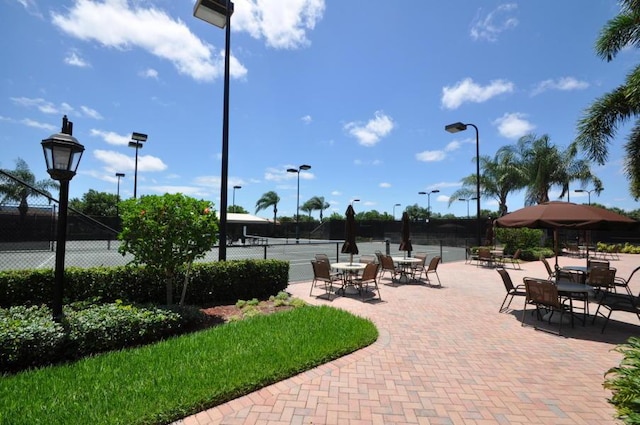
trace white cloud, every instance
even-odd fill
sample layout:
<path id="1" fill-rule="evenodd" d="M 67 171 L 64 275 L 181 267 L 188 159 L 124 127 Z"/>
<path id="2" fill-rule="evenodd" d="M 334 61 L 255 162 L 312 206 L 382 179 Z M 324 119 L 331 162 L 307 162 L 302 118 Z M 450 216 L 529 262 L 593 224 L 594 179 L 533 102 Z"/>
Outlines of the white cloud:
<path id="1" fill-rule="evenodd" d="M 307 32 L 314 29 L 317 22 L 322 19 L 325 7 L 325 0 L 280 0 L 276 2 L 269 0 L 235 0 L 232 29 L 247 32 L 255 39 L 264 39 L 268 47 L 279 49 L 294 49 L 307 46 L 311 43 L 307 37 Z"/>
<path id="2" fill-rule="evenodd" d="M 290 165 L 286 165 L 281 168 L 269 167 L 265 172 L 264 180 L 278 182 L 287 180 L 296 179 L 298 178 L 297 173 L 287 172 L 287 169 L 297 169 L 297 166 Z M 300 173 L 300 180 L 310 180 L 315 178 L 313 172 L 301 170 Z"/>
<path id="3" fill-rule="evenodd" d="M 84 115 L 91 118 L 99 120 L 103 119 L 103 118 L 100 113 L 93 109 L 83 105 L 80 108 Z"/>
<path id="4" fill-rule="evenodd" d="M 64 58 L 64 62 L 69 65 L 78 67 L 82 68 L 86 67 L 90 67 L 90 64 L 81 57 L 80 57 L 78 53 L 74 51 L 72 51 L 68 53 L 68 55 Z"/>
<path id="5" fill-rule="evenodd" d="M 150 68 L 140 72 L 139 75 L 144 78 L 158 79 L 158 71 L 154 69 Z"/>
<path id="6" fill-rule="evenodd" d="M 127 146 L 129 141 L 131 140 L 130 135 L 121 135 L 111 131 L 106 131 L 95 129 L 91 129 L 89 135 L 102 138 L 105 142 L 112 145 Z"/>
<path id="7" fill-rule="evenodd" d="M 192 33 L 184 22 L 173 19 L 160 9 L 131 6 L 127 0 L 105 0 L 101 2 L 94 2 L 86 0 L 76 0 L 72 7 L 65 11 L 68 15 L 52 13 L 52 23 L 68 35 L 87 41 L 96 41 L 104 46 L 122 50 L 127 50 L 136 47 L 145 50 L 154 56 L 171 61 L 178 72 L 199 81 L 210 81 L 224 75 L 224 51 L 212 56 L 211 46 L 201 40 Z M 238 78 L 244 77 L 248 71 L 236 58 L 230 57 L 231 76 Z"/>
<path id="8" fill-rule="evenodd" d="M 135 158 L 118 152 L 97 149 L 93 151 L 93 156 L 99 161 L 105 164 L 104 169 L 111 172 L 116 172 L 135 171 Z M 153 172 L 164 171 L 168 166 L 159 158 L 149 155 L 139 155 L 138 160 L 138 172 Z"/>
<path id="9" fill-rule="evenodd" d="M 484 17 L 478 15 L 471 27 L 470 34 L 474 40 L 483 39 L 490 41 L 496 41 L 499 35 L 505 31 L 516 27 L 520 23 L 516 18 L 512 16 L 512 12 L 517 9 L 517 4 L 513 3 L 501 4 L 494 10 L 490 12 Z"/>
<path id="10" fill-rule="evenodd" d="M 424 151 L 416 154 L 416 160 L 424 162 L 432 162 L 441 161 L 445 159 L 446 155 L 444 151 L 438 150 L 432 151 Z"/>
<path id="11" fill-rule="evenodd" d="M 379 185 L 379 187 L 384 188 L 390 188 L 392 185 L 390 183 L 386 182 L 381 182 Z"/>
<path id="12" fill-rule="evenodd" d="M 368 147 L 374 146 L 379 142 L 381 138 L 387 136 L 393 129 L 395 125 L 392 118 L 380 111 L 375 111 L 374 118 L 370 119 L 364 126 L 360 123 L 354 122 L 347 123 L 344 127 L 350 134 L 358 139 L 360 145 Z"/>
<path id="13" fill-rule="evenodd" d="M 310 124 L 312 121 L 312 117 L 310 115 L 306 115 L 301 118 L 301 120 L 306 124 Z"/>
<path id="14" fill-rule="evenodd" d="M 22 119 L 21 123 L 29 127 L 37 128 L 40 129 L 44 129 L 53 132 L 59 130 L 59 127 L 49 124 L 43 123 L 30 119 Z"/>
<path id="15" fill-rule="evenodd" d="M 526 120 L 526 114 L 518 113 L 506 113 L 501 117 L 495 120 L 494 120 L 492 124 L 496 125 L 500 134 L 505 137 L 511 139 L 517 139 L 529 133 L 535 129 L 535 125 Z"/>
<path id="16" fill-rule="evenodd" d="M 47 114 L 69 114 L 74 111 L 71 106 L 64 102 L 58 106 L 52 103 L 41 98 L 35 98 L 19 97 L 10 99 L 16 104 L 29 108 L 35 107 L 41 112 Z"/>
<path id="17" fill-rule="evenodd" d="M 449 109 L 456 109 L 464 103 L 469 102 L 481 103 L 501 94 L 505 93 L 509 93 L 514 90 L 514 86 L 512 82 L 505 80 L 494 80 L 488 85 L 484 87 L 475 83 L 471 78 L 467 78 L 451 86 L 446 86 L 442 89 L 442 93 L 441 103 L 444 108 Z"/>
<path id="18" fill-rule="evenodd" d="M 331 195 L 334 196 L 341 196 L 342 194 L 342 192 L 335 190 L 331 192 Z M 336 201 L 332 201 L 332 203 L 334 202 Z"/>
<path id="19" fill-rule="evenodd" d="M 455 151 L 456 150 L 460 148 L 461 144 L 461 142 L 454 140 L 446 145 L 444 150 L 447 152 Z"/>
<path id="20" fill-rule="evenodd" d="M 564 91 L 581 90 L 585 89 L 589 87 L 589 83 L 585 81 L 580 81 L 573 77 L 565 77 L 555 80 L 551 79 L 545 80 L 537 84 L 530 95 L 535 96 L 549 90 L 557 90 Z"/>

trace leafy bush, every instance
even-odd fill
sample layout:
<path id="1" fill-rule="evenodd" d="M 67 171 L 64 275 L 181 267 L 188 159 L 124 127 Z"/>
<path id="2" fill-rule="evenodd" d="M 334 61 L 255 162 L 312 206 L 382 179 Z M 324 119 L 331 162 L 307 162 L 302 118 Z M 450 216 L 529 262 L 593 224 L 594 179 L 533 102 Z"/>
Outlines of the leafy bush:
<path id="1" fill-rule="evenodd" d="M 513 255 L 518 248 L 524 251 L 534 249 L 540 247 L 543 235 L 543 230 L 539 229 L 519 228 L 497 228 L 495 232 L 495 236 L 504 246 L 504 250 L 506 254 Z"/>
<path id="2" fill-rule="evenodd" d="M 619 366 L 610 369 L 606 374 L 607 378 L 604 384 L 604 387 L 611 390 L 613 394 L 609 401 L 616 409 L 618 418 L 622 419 L 625 424 L 632 425 L 640 424 L 640 338 L 632 337 L 626 343 L 615 348 L 615 350 L 623 354 L 623 358 Z"/>

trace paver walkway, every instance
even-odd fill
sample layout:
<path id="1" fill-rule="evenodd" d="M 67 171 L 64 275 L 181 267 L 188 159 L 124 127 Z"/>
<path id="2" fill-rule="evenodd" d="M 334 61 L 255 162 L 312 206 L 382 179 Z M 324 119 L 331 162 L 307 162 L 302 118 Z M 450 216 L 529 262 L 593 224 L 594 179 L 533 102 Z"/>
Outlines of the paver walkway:
<path id="1" fill-rule="evenodd" d="M 523 298 L 515 298 L 512 312 L 497 313 L 506 292 L 496 270 L 460 263 L 442 263 L 438 270 L 443 288 L 420 285 L 381 286 L 383 302 L 361 302 L 358 298 L 340 297 L 332 301 L 309 296 L 310 282 L 291 284 L 289 289 L 292 294 L 313 304 L 328 304 L 371 319 L 379 329 L 380 337 L 374 344 L 359 351 L 255 392 L 177 422 L 184 425 L 233 424 L 440 424 L 511 424 L 615 424 L 613 407 L 606 400 L 611 394 L 602 387 L 604 372 L 619 363 L 621 355 L 610 350 L 630 336 L 640 335 L 640 324 L 635 316 L 616 311 L 604 334 L 600 333 L 602 318 L 593 325 L 562 328 L 565 336 L 555 336 L 520 324 Z M 524 276 L 546 277 L 542 262 L 523 263 L 522 270 L 508 270 L 515 284 L 521 283 Z M 620 261 L 611 261 L 620 276 L 627 277 L 632 269 L 640 263 L 640 256 L 622 255 Z M 583 264 L 585 260 L 560 257 L 560 265 Z M 631 285 L 635 294 L 640 290 L 640 276 Z M 535 319 L 527 314 L 526 321 L 531 322 Z"/>

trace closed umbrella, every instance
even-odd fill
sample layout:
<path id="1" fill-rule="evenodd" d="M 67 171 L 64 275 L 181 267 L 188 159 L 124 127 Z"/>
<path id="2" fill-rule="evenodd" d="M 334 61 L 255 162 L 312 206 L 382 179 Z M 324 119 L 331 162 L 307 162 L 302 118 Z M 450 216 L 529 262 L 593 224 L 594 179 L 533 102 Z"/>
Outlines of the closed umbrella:
<path id="1" fill-rule="evenodd" d="M 353 205 L 349 205 L 345 213 L 346 217 L 345 234 L 345 241 L 342 247 L 341 252 L 345 254 L 347 253 L 350 254 L 350 264 L 353 260 L 353 255 L 359 253 L 358 248 L 356 244 L 356 231 L 355 212 L 352 206 Z"/>
<path id="2" fill-rule="evenodd" d="M 407 250 L 409 253 L 409 256 L 412 250 L 412 246 L 410 236 L 410 221 L 409 214 L 405 211 L 402 216 L 401 233 L 401 242 L 399 248 L 400 251 L 405 251 L 405 258 Z"/>
<path id="3" fill-rule="evenodd" d="M 558 264 L 557 230 L 561 228 L 581 230 L 618 230 L 631 229 L 637 226 L 638 222 L 630 218 L 599 207 L 559 201 L 552 201 L 519 209 L 495 220 L 494 223 L 496 227 L 518 228 L 522 227 L 554 229 L 554 245 L 556 257 L 556 269 Z"/>

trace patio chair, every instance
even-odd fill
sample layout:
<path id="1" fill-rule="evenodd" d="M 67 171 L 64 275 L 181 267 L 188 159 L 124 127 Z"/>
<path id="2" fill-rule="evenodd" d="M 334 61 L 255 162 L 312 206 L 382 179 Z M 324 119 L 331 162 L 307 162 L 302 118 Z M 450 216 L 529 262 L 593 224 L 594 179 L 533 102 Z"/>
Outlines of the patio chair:
<path id="1" fill-rule="evenodd" d="M 572 303 L 571 298 L 562 299 L 558 292 L 558 288 L 549 280 L 525 277 L 523 280 L 526 294 L 522 315 L 521 324 L 523 327 L 527 306 L 532 305 L 536 307 L 536 313 L 539 320 L 547 320 L 550 325 L 553 313 L 560 312 L 559 326 L 557 335 L 561 335 L 564 314 L 569 312 L 572 328 L 574 325 L 572 310 Z M 550 332 L 549 330 L 534 326 L 534 328 Z M 564 304 L 569 300 L 569 305 Z"/>
<path id="2" fill-rule="evenodd" d="M 466 248 L 466 253 L 465 264 L 470 264 L 474 261 L 476 262 L 476 266 L 478 263 L 478 257 L 477 253 L 473 253 L 472 249 L 469 247 Z"/>
<path id="3" fill-rule="evenodd" d="M 396 279 L 396 276 L 401 273 L 402 270 L 396 266 L 391 256 L 385 255 L 381 255 L 380 259 L 380 274 L 379 278 L 381 279 L 385 273 L 389 273 L 393 283 Z"/>
<path id="4" fill-rule="evenodd" d="M 494 259 L 489 248 L 480 247 L 479 249 L 478 247 L 478 252 L 477 265 L 481 264 L 479 263 L 484 263 L 487 267 L 493 266 L 494 262 Z"/>
<path id="5" fill-rule="evenodd" d="M 609 261 L 588 259 L 587 262 L 587 268 L 590 270 L 597 267 L 604 268 L 608 268 L 610 267 L 610 263 Z"/>
<path id="6" fill-rule="evenodd" d="M 438 281 L 438 286 L 441 287 L 441 282 L 438 275 L 437 270 L 438 265 L 441 261 L 441 257 L 439 256 L 434 256 L 430 261 L 427 269 L 425 272 L 425 277 L 430 285 L 431 285 L 431 281 L 429 277 L 429 274 L 435 274 L 436 277 Z"/>
<path id="7" fill-rule="evenodd" d="M 378 271 L 379 265 L 374 262 L 367 263 L 367 264 L 360 277 L 357 277 L 352 280 L 352 283 L 357 287 L 363 302 L 365 299 L 365 293 L 369 291 L 370 287 L 373 292 L 375 299 L 375 294 L 377 291 L 378 298 L 381 302 L 381 296 L 378 284 Z"/>
<path id="8" fill-rule="evenodd" d="M 548 279 L 552 279 L 555 278 L 556 273 L 555 272 L 551 267 L 545 257 L 541 255 L 539 258 L 542 263 L 543 263 L 548 274 Z"/>
<path id="9" fill-rule="evenodd" d="M 374 255 L 361 255 L 359 259 L 359 262 L 362 263 L 375 263 L 376 261 L 376 256 Z"/>
<path id="10" fill-rule="evenodd" d="M 329 263 L 325 261 L 320 261 L 312 260 L 311 262 L 313 270 L 314 277 L 313 278 L 311 290 L 309 295 L 311 296 L 314 288 L 320 283 L 324 284 L 325 294 L 329 294 L 331 290 L 334 283 L 340 283 L 341 288 L 344 282 L 341 275 L 337 274 L 331 272 Z"/>
<path id="11" fill-rule="evenodd" d="M 632 294 L 627 293 L 623 294 L 618 294 L 614 293 L 601 298 L 597 309 L 592 321 L 593 324 L 599 315 L 606 319 L 600 332 L 603 333 L 614 310 L 615 311 L 620 311 L 637 314 L 636 315 L 640 321 L 640 296 L 635 296 Z M 605 316 L 604 310 L 608 310 L 608 312 Z"/>
<path id="12" fill-rule="evenodd" d="M 503 266 L 507 263 L 511 264 L 514 270 L 515 270 L 517 265 L 517 269 L 521 269 L 520 264 L 520 262 L 519 258 L 521 254 L 521 249 L 517 249 L 513 255 L 504 255 L 502 258 L 502 262 Z"/>
<path id="13" fill-rule="evenodd" d="M 416 280 L 421 278 L 422 274 L 426 272 L 426 259 L 428 258 L 428 254 L 426 253 L 416 253 L 415 252 L 414 257 L 419 259 L 422 261 L 421 262 L 413 265 L 412 268 L 412 280 Z"/>
<path id="14" fill-rule="evenodd" d="M 626 279 L 622 277 L 615 277 L 614 281 L 614 285 L 613 288 L 615 292 L 617 292 L 617 288 L 624 288 L 626 291 L 628 295 L 633 296 L 633 295 L 629 286 L 629 283 L 636 272 L 640 270 L 640 266 L 633 270 L 627 279 Z"/>
<path id="15" fill-rule="evenodd" d="M 318 261 L 325 261 L 328 263 L 330 263 L 329 257 L 325 254 L 315 254 L 315 260 Z"/>
<path id="16" fill-rule="evenodd" d="M 516 286 L 514 286 L 510 276 L 507 271 L 503 268 L 498 268 L 497 271 L 500 275 L 502 279 L 504 285 L 507 292 L 499 309 L 499 313 L 502 313 L 508 310 L 512 301 L 515 296 L 526 296 L 525 285 L 523 284 Z M 507 299 L 510 301 L 507 304 Z"/>
<path id="17" fill-rule="evenodd" d="M 610 292 L 615 292 L 615 287 L 614 289 L 616 269 L 608 267 L 595 267 L 590 269 L 585 283 L 592 286 L 597 293 L 602 297 L 607 295 Z"/>

